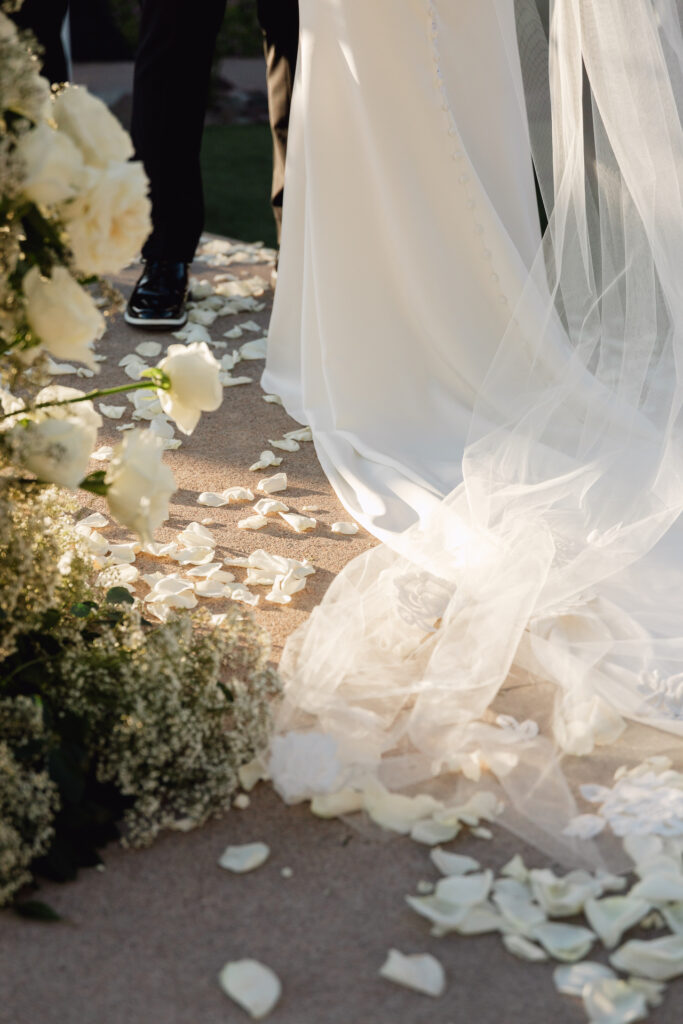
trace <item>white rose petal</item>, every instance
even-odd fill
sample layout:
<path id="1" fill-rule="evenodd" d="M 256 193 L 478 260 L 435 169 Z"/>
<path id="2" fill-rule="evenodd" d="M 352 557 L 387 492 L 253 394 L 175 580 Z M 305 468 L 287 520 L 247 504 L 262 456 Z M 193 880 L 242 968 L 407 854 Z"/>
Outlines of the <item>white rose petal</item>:
<path id="1" fill-rule="evenodd" d="M 279 515 L 296 533 L 302 533 L 314 530 L 317 525 L 317 519 L 293 513 L 286 513 L 280 512 Z"/>
<path id="2" fill-rule="evenodd" d="M 385 979 L 426 995 L 437 997 L 441 996 L 445 990 L 446 982 L 444 969 L 438 960 L 430 954 L 419 954 L 405 955 L 395 949 L 391 949 L 384 964 L 380 969 L 379 974 Z"/>
<path id="3" fill-rule="evenodd" d="M 457 930 L 461 924 L 468 916 L 473 907 L 465 905 L 457 905 L 440 899 L 433 896 L 406 896 L 406 902 L 415 912 L 429 921 L 434 925 L 440 935 L 444 935 Z"/>
<path id="4" fill-rule="evenodd" d="M 240 785 L 245 791 L 250 792 L 254 789 L 258 782 L 267 778 L 267 769 L 262 757 L 258 757 L 238 768 L 238 776 Z"/>
<path id="5" fill-rule="evenodd" d="M 173 337 L 177 339 L 188 343 L 201 342 L 211 344 L 212 340 L 210 335 L 206 328 L 201 325 L 196 323 L 189 322 L 183 329 L 173 333 Z"/>
<path id="6" fill-rule="evenodd" d="M 241 386 L 253 383 L 253 379 L 245 376 L 235 377 L 231 376 L 229 373 L 221 372 L 220 377 L 220 382 L 223 387 Z"/>
<path id="7" fill-rule="evenodd" d="M 99 529 L 107 527 L 109 524 L 109 520 L 100 513 L 93 513 L 78 521 L 78 526 L 87 527 L 93 529 Z"/>
<path id="8" fill-rule="evenodd" d="M 313 814 L 319 817 L 328 819 L 358 812 L 363 809 L 363 794 L 357 791 L 349 789 L 344 789 L 334 793 L 317 795 L 311 800 L 310 809 Z"/>
<path id="9" fill-rule="evenodd" d="M 226 596 L 226 590 L 222 583 L 216 580 L 210 578 L 196 582 L 195 591 L 198 596 L 207 599 L 218 599 Z"/>
<path id="10" fill-rule="evenodd" d="M 259 595 L 251 593 L 246 586 L 235 584 L 230 591 L 229 596 L 231 600 L 246 604 L 252 607 L 256 607 L 259 603 Z"/>
<path id="11" fill-rule="evenodd" d="M 580 997 L 586 984 L 605 979 L 615 979 L 617 975 L 607 966 L 598 962 L 588 961 L 569 965 L 564 965 L 556 967 L 553 974 L 553 980 L 558 991 L 562 994 L 570 996 Z"/>
<path id="12" fill-rule="evenodd" d="M 633 940 L 628 942 L 610 957 L 610 962 L 617 970 L 638 975 L 651 980 L 660 981 L 668 981 L 683 974 L 683 936 L 676 935 L 652 940 Z"/>
<path id="13" fill-rule="evenodd" d="M 344 522 L 337 522 L 331 525 L 331 532 L 338 534 L 349 535 L 354 535 L 358 533 L 359 529 L 356 523 Z"/>
<path id="14" fill-rule="evenodd" d="M 98 407 L 101 414 L 107 418 L 117 420 L 121 418 L 126 411 L 126 406 L 120 406 L 108 405 L 103 402 L 100 402 Z"/>
<path id="15" fill-rule="evenodd" d="M 269 439 L 268 443 L 273 447 L 290 453 L 300 450 L 300 446 L 298 442 L 292 439 L 285 439 L 277 440 Z"/>
<path id="16" fill-rule="evenodd" d="M 220 507 L 228 504 L 228 500 L 221 495 L 214 492 L 202 492 L 197 499 L 198 504 L 208 507 Z"/>
<path id="17" fill-rule="evenodd" d="M 312 442 L 312 432 L 310 426 L 306 426 L 290 431 L 286 432 L 283 437 L 295 440 L 299 442 Z"/>
<path id="18" fill-rule="evenodd" d="M 140 361 L 128 361 L 124 367 L 124 373 L 130 378 L 135 381 L 139 381 L 144 370 L 148 369 L 148 365 Z"/>
<path id="19" fill-rule="evenodd" d="M 480 863 L 473 858 L 466 856 L 452 853 L 445 851 L 438 846 L 430 851 L 430 859 L 441 873 L 443 876 L 459 876 L 480 870 Z"/>
<path id="20" fill-rule="evenodd" d="M 651 981 L 633 976 L 628 977 L 628 983 L 633 990 L 644 993 L 648 1005 L 655 1008 L 662 1005 L 666 988 L 665 984 Z"/>
<path id="21" fill-rule="evenodd" d="M 268 525 L 269 521 L 264 515 L 253 515 L 241 520 L 237 522 L 237 528 L 243 530 L 258 530 Z"/>
<path id="22" fill-rule="evenodd" d="M 257 490 L 265 494 L 272 494 L 286 490 L 287 486 L 287 473 L 278 473 L 271 477 L 263 478 L 257 486 Z"/>
<path id="23" fill-rule="evenodd" d="M 83 158 L 79 149 L 68 136 L 43 123 L 20 135 L 17 141 L 15 152 L 22 166 L 21 190 L 28 199 L 41 206 L 52 206 L 74 197 L 83 171 Z"/>
<path id="24" fill-rule="evenodd" d="M 178 542 L 184 547 L 194 547 L 199 545 L 206 547 L 215 547 L 217 542 L 210 530 L 198 523 L 192 522 L 187 526 L 185 530 L 177 535 Z"/>
<path id="25" fill-rule="evenodd" d="M 633 1022 L 645 1020 L 648 1015 L 647 1001 L 644 993 L 635 991 L 624 981 L 606 978 L 587 983 L 582 994 L 584 1006 L 591 1024 L 633 1024 Z"/>
<path id="26" fill-rule="evenodd" d="M 546 950 L 555 959 L 566 962 L 573 962 L 583 959 L 593 946 L 596 937 L 593 932 L 583 927 L 551 922 L 545 922 L 534 927 L 532 935 Z"/>
<path id="27" fill-rule="evenodd" d="M 123 564 L 109 567 L 99 574 L 95 581 L 96 585 L 103 587 L 110 588 L 116 586 L 126 586 L 130 589 L 132 589 L 130 585 L 136 582 L 140 576 L 139 571 L 135 565 Z"/>
<path id="28" fill-rule="evenodd" d="M 162 346 L 159 342 L 153 341 L 145 341 L 136 346 L 135 351 L 136 353 L 145 358 L 153 358 L 159 355 L 162 350 Z"/>
<path id="29" fill-rule="evenodd" d="M 117 446 L 105 479 L 108 486 L 107 499 L 110 511 L 118 522 L 131 529 L 146 543 L 150 542 L 154 531 L 168 517 L 170 498 L 175 489 L 175 482 L 172 472 L 161 460 L 161 441 L 148 431 L 135 430 L 126 434 L 122 443 Z"/>
<path id="30" fill-rule="evenodd" d="M 190 564 L 193 565 L 203 565 L 213 561 L 214 555 L 214 551 L 213 547 L 205 546 L 199 546 L 189 547 L 178 551 L 175 557 L 175 561 L 182 565 Z"/>
<path id="31" fill-rule="evenodd" d="M 651 904 L 647 900 L 635 898 L 633 892 L 627 896 L 611 896 L 600 899 L 590 899 L 585 902 L 584 913 L 591 927 L 598 935 L 606 948 L 611 949 L 618 945 L 624 932 L 640 922 L 647 914 L 651 908 Z"/>
<path id="32" fill-rule="evenodd" d="M 241 327 L 236 326 L 225 332 L 224 331 L 223 337 L 231 340 L 235 340 L 241 338 L 243 333 Z"/>
<path id="33" fill-rule="evenodd" d="M 218 862 L 220 866 L 235 873 L 244 873 L 249 872 L 259 867 L 266 862 L 270 855 L 270 849 L 266 843 L 256 842 L 239 846 L 228 846 L 223 853 Z"/>
<path id="34" fill-rule="evenodd" d="M 153 542 L 143 544 L 141 550 L 145 553 L 155 557 L 164 558 L 162 557 L 174 558 L 178 550 L 178 545 L 174 542 L 170 542 L 166 544 L 161 544 Z"/>
<path id="35" fill-rule="evenodd" d="M 282 399 L 278 396 L 273 394 L 264 394 L 262 397 L 264 401 L 270 404 L 283 405 Z"/>
<path id="36" fill-rule="evenodd" d="M 597 881 L 587 872 L 579 870 L 571 872 L 563 878 L 557 876 L 550 870 L 546 869 L 529 871 L 529 879 L 534 897 L 549 916 L 569 916 L 580 913 L 586 900 L 598 895 L 602 889 Z"/>
<path id="37" fill-rule="evenodd" d="M 664 870 L 649 873 L 633 887 L 630 894 L 632 898 L 642 900 L 655 905 L 678 902 L 683 901 L 683 876 L 670 873 Z"/>
<path id="38" fill-rule="evenodd" d="M 51 278 L 43 277 L 35 265 L 23 278 L 22 286 L 26 302 L 26 315 L 29 325 L 43 345 L 51 354 L 61 359 L 74 359 L 93 366 L 91 346 L 93 342 L 101 337 L 105 329 L 105 322 L 90 296 L 76 281 L 63 266 L 53 266 Z"/>
<path id="39" fill-rule="evenodd" d="M 529 872 L 520 854 L 516 854 L 512 859 L 503 866 L 500 871 L 501 876 L 510 878 L 518 881 L 523 884 L 528 880 Z"/>
<path id="40" fill-rule="evenodd" d="M 488 897 L 493 881 L 493 872 L 486 871 L 481 873 L 456 876 L 448 876 L 439 880 L 436 885 L 435 896 L 441 901 L 458 906 L 471 906 L 484 902 Z"/>
<path id="41" fill-rule="evenodd" d="M 77 367 L 67 363 L 56 363 L 50 358 L 48 358 L 48 371 L 52 376 L 61 375 L 69 375 L 77 373 Z"/>
<path id="42" fill-rule="evenodd" d="M 248 321 L 244 322 L 240 325 L 242 331 L 247 331 L 251 333 L 261 333 L 263 330 L 263 328 L 253 320 Z"/>
<path id="43" fill-rule="evenodd" d="M 443 824 L 430 819 L 426 819 L 415 824 L 412 829 L 410 835 L 414 841 L 430 846 L 436 846 L 441 843 L 450 841 L 456 837 L 462 828 L 457 824 Z"/>
<path id="44" fill-rule="evenodd" d="M 248 342 L 240 347 L 240 355 L 243 360 L 256 360 L 265 359 L 267 354 L 267 336 Z"/>
<path id="45" fill-rule="evenodd" d="M 274 972 L 256 960 L 246 959 L 227 963 L 220 973 L 219 982 L 224 992 L 255 1019 L 260 1020 L 267 1016 L 277 1004 L 281 994 L 281 984 Z"/>
<path id="46" fill-rule="evenodd" d="M 218 315 L 216 311 L 198 308 L 191 308 L 188 313 L 188 320 L 190 323 L 197 324 L 206 328 L 212 326 Z"/>
<path id="47" fill-rule="evenodd" d="M 110 111 L 106 104 L 82 87 L 70 85 L 57 94 L 52 107 L 52 115 L 60 130 L 72 140 L 81 152 L 86 162 L 93 166 L 105 167 L 112 161 L 123 162 L 128 161 L 134 152 L 130 138 L 119 122 Z"/>
<path id="48" fill-rule="evenodd" d="M 265 498 L 258 501 L 254 506 L 254 511 L 260 515 L 273 515 L 282 512 L 288 512 L 288 506 L 276 499 L 269 499 Z"/>
<path id="49" fill-rule="evenodd" d="M 514 879 L 498 879 L 495 884 L 494 889 L 493 901 L 499 909 L 508 923 L 517 931 L 526 935 L 530 935 L 535 927 L 545 922 L 546 918 L 545 912 L 532 899 L 528 887 Z"/>
<path id="50" fill-rule="evenodd" d="M 513 934 L 506 934 L 502 936 L 502 941 L 508 951 L 515 956 L 521 959 L 531 962 L 542 962 L 547 961 L 548 957 L 547 953 L 540 947 L 533 942 L 521 935 Z"/>
<path id="51" fill-rule="evenodd" d="M 120 564 L 126 563 L 131 564 L 135 561 L 136 555 L 136 546 L 138 551 L 140 547 L 132 544 L 121 544 L 117 545 L 112 545 L 110 549 L 110 556 L 113 562 Z"/>
<path id="52" fill-rule="evenodd" d="M 236 486 L 225 489 L 222 493 L 223 498 L 229 503 L 250 502 L 254 500 L 254 495 L 252 491 L 247 488 Z"/>
<path id="53" fill-rule="evenodd" d="M 273 452 L 266 450 L 261 453 L 258 461 L 249 467 L 250 471 L 253 472 L 268 468 L 272 466 L 279 466 L 283 461 L 281 457 L 275 456 Z"/>

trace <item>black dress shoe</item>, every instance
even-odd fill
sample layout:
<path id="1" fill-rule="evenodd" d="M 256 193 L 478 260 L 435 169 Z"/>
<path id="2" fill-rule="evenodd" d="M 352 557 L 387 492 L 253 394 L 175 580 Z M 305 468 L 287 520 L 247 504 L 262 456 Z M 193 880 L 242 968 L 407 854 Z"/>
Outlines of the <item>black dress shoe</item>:
<path id="1" fill-rule="evenodd" d="M 127 305 L 124 316 L 126 323 L 143 328 L 158 328 L 181 327 L 188 321 L 185 306 L 188 289 L 188 265 L 183 262 L 164 260 L 146 260 L 144 271 L 135 286 Z"/>

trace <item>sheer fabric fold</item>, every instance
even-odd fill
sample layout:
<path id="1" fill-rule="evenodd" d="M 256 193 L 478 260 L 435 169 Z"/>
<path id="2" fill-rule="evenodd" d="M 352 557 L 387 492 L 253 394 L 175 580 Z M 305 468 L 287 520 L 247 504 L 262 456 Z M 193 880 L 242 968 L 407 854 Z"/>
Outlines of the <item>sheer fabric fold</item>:
<path id="1" fill-rule="evenodd" d="M 660 752 L 676 753 L 683 728 L 683 426 L 681 408 L 683 361 L 683 42 L 680 6 L 673 0 L 549 0 L 480 0 L 475 16 L 457 0 L 368 5 L 358 0 L 303 1 L 301 66 L 288 186 L 295 198 L 286 213 L 282 271 L 265 383 L 282 394 L 292 415 L 311 423 L 323 466 L 349 509 L 384 542 L 346 567 L 284 653 L 286 697 L 280 721 L 281 754 L 312 731 L 331 739 L 338 769 L 324 781 L 273 765 L 274 782 L 288 800 L 379 783 L 391 792 L 428 793 L 446 805 L 461 802 L 472 788 L 490 787 L 504 797 L 503 822 L 553 856 L 575 863 L 611 855 L 611 830 L 604 829 L 600 850 L 567 834 L 567 825 L 585 806 L 577 791 L 583 781 L 609 783 L 616 767 Z M 385 260 L 396 242 L 390 270 L 359 286 L 343 223 L 324 224 L 330 256 L 322 250 L 316 192 L 330 183 L 316 149 L 315 89 L 328 90 L 358 132 L 355 173 L 371 254 Z M 371 334 L 394 330 L 401 346 L 394 363 L 380 341 L 355 396 L 335 376 L 345 352 L 334 323 L 349 324 L 349 304 L 354 317 L 377 316 Z M 388 31 L 413 100 L 402 129 L 388 121 L 377 135 L 384 79 L 366 71 L 373 43 L 378 67 L 393 60 L 379 35 Z M 405 147 L 404 163 L 382 201 L 364 174 L 387 168 L 400 141 Z M 488 89 L 464 96 L 462 75 L 478 61 L 488 69 Z M 451 246 L 452 288 L 445 299 L 429 291 Z M 530 153 L 549 222 L 541 243 L 534 208 Z M 622 827 L 655 831 L 662 826 L 642 813 Z M 483 135 L 500 127 L 500 152 L 488 152 Z M 372 402 L 373 389 L 392 398 L 391 409 Z M 386 394 L 380 385 L 387 373 L 401 378 Z M 388 236 L 386 224 L 400 206 L 403 214 Z M 329 83 L 322 87 L 317 61 L 326 62 Z M 325 305 L 336 289 L 344 309 Z M 400 400 L 411 426 L 402 434 Z"/>

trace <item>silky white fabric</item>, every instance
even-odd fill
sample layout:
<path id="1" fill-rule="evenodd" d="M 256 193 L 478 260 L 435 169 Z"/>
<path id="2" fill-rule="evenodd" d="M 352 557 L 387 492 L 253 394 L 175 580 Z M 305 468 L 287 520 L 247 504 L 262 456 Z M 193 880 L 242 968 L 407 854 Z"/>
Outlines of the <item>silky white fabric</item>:
<path id="1" fill-rule="evenodd" d="M 480 786 L 492 776 L 507 794 L 507 823 L 553 854 L 579 860 L 586 853 L 560 834 L 576 809 L 571 785 L 591 772 L 574 759 L 591 754 L 601 775 L 618 758 L 665 749 L 683 732 L 683 625 L 678 610 L 683 579 L 681 381 L 683 346 L 683 130 L 683 44 L 676 0 L 552 0 L 545 20 L 533 0 L 372 0 L 302 0 L 300 60 L 290 134 L 281 266 L 263 387 L 281 395 L 290 414 L 311 426 L 321 463 L 347 509 L 385 543 L 345 568 L 307 624 L 290 640 L 281 665 L 287 691 L 272 774 L 287 800 L 338 787 L 364 788 L 372 778 L 393 790 L 428 790 L 447 802 L 457 799 L 463 776 Z M 317 780 L 315 763 L 296 775 L 306 728 L 333 740 L 338 769 Z M 552 218 L 541 248 L 530 153 Z M 537 720 L 541 733 L 495 718 L 500 712 Z"/>

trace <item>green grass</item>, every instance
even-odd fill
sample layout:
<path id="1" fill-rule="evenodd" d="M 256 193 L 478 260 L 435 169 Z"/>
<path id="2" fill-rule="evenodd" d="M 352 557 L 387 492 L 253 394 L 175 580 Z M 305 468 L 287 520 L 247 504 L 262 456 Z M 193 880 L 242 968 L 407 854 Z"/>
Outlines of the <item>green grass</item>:
<path id="1" fill-rule="evenodd" d="M 270 204 L 272 161 L 272 146 L 270 130 L 267 125 L 230 125 L 226 126 L 209 126 L 205 129 L 201 156 L 205 198 L 205 227 L 207 231 L 247 241 L 263 240 L 269 246 L 276 246 L 276 232 Z"/>

